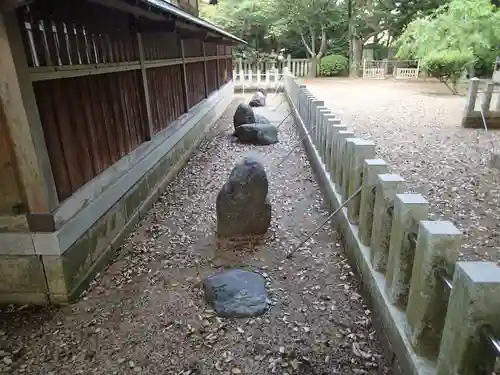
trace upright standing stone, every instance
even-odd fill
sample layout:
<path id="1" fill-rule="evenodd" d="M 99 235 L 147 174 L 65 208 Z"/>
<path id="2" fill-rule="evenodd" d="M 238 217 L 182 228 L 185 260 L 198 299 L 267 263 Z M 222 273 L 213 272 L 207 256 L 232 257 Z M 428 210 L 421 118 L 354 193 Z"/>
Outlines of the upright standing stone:
<path id="1" fill-rule="evenodd" d="M 248 105 L 244 103 L 241 103 L 237 108 L 234 115 L 233 120 L 235 130 L 238 126 L 240 126 L 244 124 L 251 124 L 255 123 L 255 117 L 253 109 Z"/>
<path id="2" fill-rule="evenodd" d="M 457 262 L 453 280 L 453 289 L 451 293 L 438 357 L 436 375 L 458 375 L 492 374 L 496 358 L 487 341 L 481 333 L 481 327 L 488 325 L 493 329 L 492 334 L 498 338 L 500 333 L 499 317 L 500 307 L 500 268 L 492 262 L 479 262 Z"/>
<path id="3" fill-rule="evenodd" d="M 436 358 L 439 352 L 439 347 L 448 306 L 449 292 L 441 279 L 436 276 L 436 271 L 440 270 L 451 279 L 454 271 L 462 238 L 461 232 L 449 221 L 425 221 L 420 222 L 417 241 L 409 295 L 406 311 L 408 321 L 410 342 L 417 353 L 428 358 Z"/>
<path id="4" fill-rule="evenodd" d="M 263 165 L 252 156 L 246 156 L 241 162 L 237 163 L 230 174 L 229 179 L 223 186 L 217 197 L 216 205 L 217 215 L 217 236 L 229 238 L 256 236 L 265 234 L 270 226 L 271 216 L 271 205 L 267 198 L 268 188 L 268 179 Z"/>

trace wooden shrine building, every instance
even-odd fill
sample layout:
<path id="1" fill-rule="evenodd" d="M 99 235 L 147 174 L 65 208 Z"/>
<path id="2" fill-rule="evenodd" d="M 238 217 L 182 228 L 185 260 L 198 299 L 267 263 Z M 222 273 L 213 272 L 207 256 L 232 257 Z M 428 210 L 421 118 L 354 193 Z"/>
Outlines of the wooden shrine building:
<path id="1" fill-rule="evenodd" d="M 197 17 L 198 0 L 179 0 L 175 5 L 164 0 L 0 0 L 0 303 L 61 304 L 76 298 L 92 279 L 109 261 L 125 235 L 154 202 L 197 146 L 208 129 L 227 107 L 233 96 L 231 48 L 242 40 Z"/>

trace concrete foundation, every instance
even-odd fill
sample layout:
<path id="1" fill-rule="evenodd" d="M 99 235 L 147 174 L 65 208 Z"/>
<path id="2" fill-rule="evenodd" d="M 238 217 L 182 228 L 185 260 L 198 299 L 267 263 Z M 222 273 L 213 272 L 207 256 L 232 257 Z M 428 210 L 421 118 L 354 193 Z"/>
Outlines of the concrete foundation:
<path id="1" fill-rule="evenodd" d="M 109 263 L 125 236 L 148 210 L 164 190 L 166 186 L 182 168 L 204 137 L 211 126 L 229 105 L 233 97 L 233 85 L 231 81 L 195 107 L 173 124 L 89 182 L 64 202 L 47 218 L 52 224 L 46 227 L 54 230 L 43 232 L 0 232 L 0 303 L 61 304 L 67 303 L 78 297 L 95 275 Z"/>

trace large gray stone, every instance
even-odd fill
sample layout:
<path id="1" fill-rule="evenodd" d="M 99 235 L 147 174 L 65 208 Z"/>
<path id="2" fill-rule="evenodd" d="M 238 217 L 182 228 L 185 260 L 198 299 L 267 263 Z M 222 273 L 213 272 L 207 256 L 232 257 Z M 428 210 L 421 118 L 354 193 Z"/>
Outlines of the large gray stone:
<path id="1" fill-rule="evenodd" d="M 255 116 L 252 108 L 248 105 L 244 103 L 241 103 L 237 108 L 234 115 L 233 120 L 234 125 L 235 129 L 240 126 L 244 124 L 250 124 L 255 123 Z"/>
<path id="2" fill-rule="evenodd" d="M 236 128 L 234 134 L 240 142 L 246 143 L 250 143 L 256 145 L 268 145 L 273 144 L 278 142 L 278 131 L 277 127 L 271 124 L 266 124 L 259 123 L 255 124 L 245 124 L 240 126 Z"/>
<path id="3" fill-rule="evenodd" d="M 261 315 L 265 313 L 269 307 L 267 291 L 265 287 L 265 279 L 259 274 L 238 269 L 234 269 L 208 278 L 204 282 L 205 296 L 207 301 L 211 303 L 217 314 L 223 317 L 249 317 Z"/>
<path id="4" fill-rule="evenodd" d="M 224 184 L 217 197 L 216 203 L 217 219 L 217 233 L 219 237 L 232 238 L 253 236 L 257 236 L 265 234 L 270 226 L 271 216 L 271 206 L 267 198 L 268 188 L 268 180 L 263 165 L 252 156 L 248 156 L 236 164 L 231 173 L 228 181 Z"/>
<path id="5" fill-rule="evenodd" d="M 258 92 L 254 93 L 249 103 L 249 106 L 254 107 L 264 107 L 266 104 L 266 97 L 264 93 L 263 92 L 257 91 Z"/>
<path id="6" fill-rule="evenodd" d="M 270 120 L 266 117 L 262 115 L 255 114 L 255 123 L 266 124 L 271 124 Z"/>

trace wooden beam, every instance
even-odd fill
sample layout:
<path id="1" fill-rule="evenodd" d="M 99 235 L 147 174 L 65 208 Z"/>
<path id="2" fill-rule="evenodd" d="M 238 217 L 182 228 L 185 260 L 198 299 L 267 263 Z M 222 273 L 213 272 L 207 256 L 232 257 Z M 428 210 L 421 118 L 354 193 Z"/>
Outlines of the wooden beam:
<path id="1" fill-rule="evenodd" d="M 146 33 L 150 32 L 152 33 L 167 32 L 167 33 L 176 31 L 176 23 L 174 20 L 156 21 L 147 20 L 143 17 L 137 18 L 137 27 L 138 31 L 142 33 Z"/>
<path id="2" fill-rule="evenodd" d="M 0 73 L 0 99 L 4 112 L 3 116 L 10 141 L 12 145 L 19 182 L 25 198 L 27 207 L 30 213 L 47 213 L 55 209 L 59 204 L 53 176 L 33 88 L 29 74 L 18 19 L 13 11 L 0 14 Z"/>
<path id="3" fill-rule="evenodd" d="M 177 38 L 180 44 L 181 55 L 182 61 L 182 70 L 183 92 L 183 98 L 185 106 L 185 112 L 186 114 L 189 110 L 190 106 L 189 107 L 188 88 L 187 81 L 186 64 L 185 59 L 184 42 L 181 38 Z"/>
<path id="4" fill-rule="evenodd" d="M 215 54 L 216 60 L 216 81 L 217 89 L 221 88 L 220 87 L 219 71 L 220 67 L 219 56 L 218 51 L 218 47 L 216 44 L 216 56 Z"/>
<path id="5" fill-rule="evenodd" d="M 191 30 L 185 28 L 177 27 L 177 32 L 180 38 L 183 39 L 198 39 L 203 40 L 207 37 L 208 33 L 208 32 L 203 30 L 199 31 L 195 31 Z"/>
<path id="6" fill-rule="evenodd" d="M 147 140 L 151 140 L 151 138 L 154 133 L 154 128 L 152 116 L 150 99 L 148 83 L 143 45 L 142 40 L 142 34 L 139 32 L 137 32 L 137 45 L 139 53 L 141 74 L 142 84 L 142 99 L 143 97 L 147 116 L 148 128 Z"/>
<path id="7" fill-rule="evenodd" d="M 46 67 L 38 67 L 28 68 L 28 72 L 33 82 L 47 80 L 85 76 L 120 72 L 140 69 L 140 61 L 131 61 L 133 62 L 109 63 L 105 63 L 85 65 L 70 65 Z"/>
<path id="8" fill-rule="evenodd" d="M 205 98 L 207 98 L 209 93 L 208 92 L 208 81 L 207 66 L 206 47 L 205 42 L 202 42 L 203 61 L 204 75 L 205 94 Z"/>
<path id="9" fill-rule="evenodd" d="M 136 70 L 141 69 L 141 61 L 129 61 L 131 62 L 109 63 L 105 63 L 81 65 L 69 65 L 46 67 L 36 67 L 28 68 L 27 71 L 33 82 L 40 81 L 67 78 L 104 74 L 127 71 Z M 208 61 L 231 57 L 229 56 L 215 56 L 180 58 L 153 60 L 145 60 L 144 65 L 146 69 L 166 66 L 170 66 L 204 61 Z"/>

